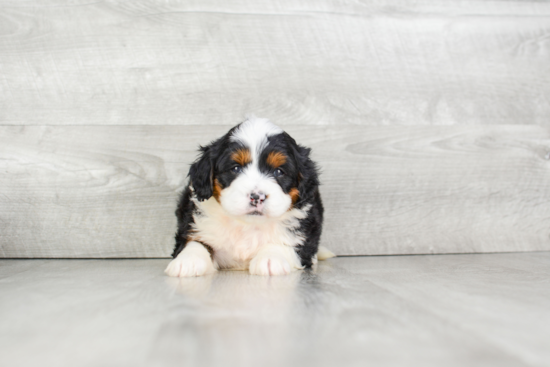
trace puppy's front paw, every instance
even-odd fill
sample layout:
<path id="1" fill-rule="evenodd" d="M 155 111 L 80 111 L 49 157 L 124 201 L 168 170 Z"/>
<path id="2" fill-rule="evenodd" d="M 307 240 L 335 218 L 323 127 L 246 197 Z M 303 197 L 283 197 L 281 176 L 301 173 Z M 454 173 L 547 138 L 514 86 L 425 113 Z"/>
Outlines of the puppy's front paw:
<path id="1" fill-rule="evenodd" d="M 259 275 L 285 275 L 290 273 L 292 269 L 290 263 L 282 256 L 278 256 L 275 254 L 269 254 L 261 255 L 261 254 L 257 256 L 250 262 L 249 269 L 250 274 Z"/>
<path id="2" fill-rule="evenodd" d="M 168 276 L 177 277 L 186 277 L 201 276 L 205 274 L 212 273 L 216 271 L 210 258 L 205 258 L 201 256 L 193 254 L 187 254 L 182 252 L 180 255 L 171 261 L 165 270 L 165 272 Z"/>

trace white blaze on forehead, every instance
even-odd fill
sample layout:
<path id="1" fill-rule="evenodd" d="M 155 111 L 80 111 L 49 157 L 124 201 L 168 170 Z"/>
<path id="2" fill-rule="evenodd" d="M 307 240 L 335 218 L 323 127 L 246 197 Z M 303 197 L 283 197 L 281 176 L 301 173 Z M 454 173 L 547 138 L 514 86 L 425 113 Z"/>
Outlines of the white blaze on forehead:
<path id="1" fill-rule="evenodd" d="M 279 217 L 289 210 L 291 203 L 291 199 L 289 195 L 284 193 L 281 187 L 272 176 L 266 174 L 261 172 L 259 166 L 259 156 L 261 152 L 267 145 L 268 141 L 268 137 L 283 133 L 283 130 L 270 122 L 269 120 L 255 117 L 250 117 L 245 121 L 231 134 L 230 140 L 239 143 L 248 148 L 252 156 L 252 160 L 251 164 L 246 166 L 242 171 L 232 182 L 229 186 L 223 189 L 220 198 L 220 202 L 223 208 L 230 214 L 236 216 L 241 216 L 246 215 L 255 209 L 250 204 L 250 194 L 253 192 L 260 192 L 270 198 L 264 202 L 262 212 L 267 217 Z"/>
<path id="2" fill-rule="evenodd" d="M 267 137 L 283 133 L 283 130 L 277 126 L 271 123 L 268 119 L 254 117 L 250 117 L 240 125 L 233 133 L 230 140 L 241 143 L 250 149 L 251 154 L 255 157 L 260 153 L 267 143 Z"/>

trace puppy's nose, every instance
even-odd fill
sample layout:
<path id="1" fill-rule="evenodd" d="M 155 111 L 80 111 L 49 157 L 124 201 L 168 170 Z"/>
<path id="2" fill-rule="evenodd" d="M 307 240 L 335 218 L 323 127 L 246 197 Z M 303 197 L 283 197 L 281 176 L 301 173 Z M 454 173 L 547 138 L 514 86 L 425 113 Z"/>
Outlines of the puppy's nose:
<path id="1" fill-rule="evenodd" d="M 264 203 L 262 202 L 266 199 L 266 195 L 260 192 L 258 193 L 254 192 L 250 194 L 250 204 L 254 206 L 256 206 L 259 204 Z"/>

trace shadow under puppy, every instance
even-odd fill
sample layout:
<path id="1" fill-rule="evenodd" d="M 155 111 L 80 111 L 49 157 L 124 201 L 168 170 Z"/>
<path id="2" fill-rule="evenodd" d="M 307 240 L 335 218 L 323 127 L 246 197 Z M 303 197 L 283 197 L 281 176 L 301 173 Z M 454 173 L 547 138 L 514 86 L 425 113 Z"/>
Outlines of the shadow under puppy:
<path id="1" fill-rule="evenodd" d="M 324 259 L 334 256 L 330 251 L 319 247 L 324 211 L 319 191 L 318 169 L 309 156 L 310 149 L 299 145 L 284 131 L 265 119 L 252 117 L 233 128 L 225 135 L 207 146 L 200 148 L 200 156 L 192 165 L 189 172 L 189 183 L 181 195 L 177 211 L 178 229 L 175 237 L 176 244 L 171 261 L 165 271 L 170 277 L 200 276 L 220 269 L 249 270 L 250 274 L 265 275 L 283 275 L 297 269 L 309 268 L 319 259 Z"/>

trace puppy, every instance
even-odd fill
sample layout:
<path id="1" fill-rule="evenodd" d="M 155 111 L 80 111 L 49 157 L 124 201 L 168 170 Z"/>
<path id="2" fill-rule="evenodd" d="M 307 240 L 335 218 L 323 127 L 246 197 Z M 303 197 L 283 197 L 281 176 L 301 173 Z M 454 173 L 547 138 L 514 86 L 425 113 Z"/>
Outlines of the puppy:
<path id="1" fill-rule="evenodd" d="M 165 271 L 167 275 L 176 277 L 199 276 L 214 272 L 219 269 L 249 270 L 250 274 L 263 275 L 278 275 L 289 274 L 292 270 L 310 268 L 318 260 L 334 256 L 329 250 L 319 248 L 324 211 L 319 191 L 318 167 L 309 157 L 310 149 L 299 145 L 289 135 L 266 119 L 252 117 L 231 129 L 223 137 L 200 149 L 200 155 L 189 169 L 189 183 L 181 195 L 176 213 L 178 221 L 178 228 L 175 238 L 176 242 L 171 261 Z"/>

